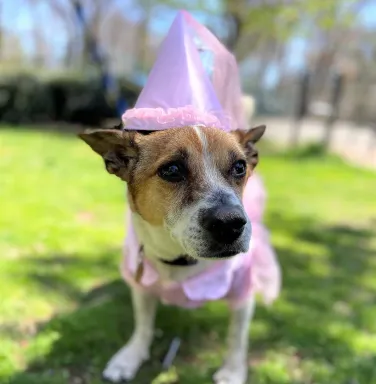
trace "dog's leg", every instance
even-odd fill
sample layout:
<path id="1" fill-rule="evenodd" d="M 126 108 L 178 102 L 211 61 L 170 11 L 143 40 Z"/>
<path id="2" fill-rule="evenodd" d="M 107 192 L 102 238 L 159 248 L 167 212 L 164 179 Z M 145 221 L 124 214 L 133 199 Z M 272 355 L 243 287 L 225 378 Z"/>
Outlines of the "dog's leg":
<path id="1" fill-rule="evenodd" d="M 149 351 L 154 333 L 154 323 L 157 304 L 157 300 L 154 296 L 136 289 L 132 289 L 132 294 L 135 328 L 132 336 L 127 344 L 117 352 L 109 362 L 103 373 L 104 378 L 113 382 L 119 382 L 123 380 L 128 380 L 133 379 L 143 362 L 149 358 Z"/>
<path id="2" fill-rule="evenodd" d="M 246 382 L 248 366 L 247 362 L 248 344 L 248 331 L 255 307 L 255 300 L 253 295 L 242 307 L 232 311 L 228 335 L 228 350 L 224 365 L 222 367 L 214 376 L 214 382 L 217 384 L 243 384 Z"/>

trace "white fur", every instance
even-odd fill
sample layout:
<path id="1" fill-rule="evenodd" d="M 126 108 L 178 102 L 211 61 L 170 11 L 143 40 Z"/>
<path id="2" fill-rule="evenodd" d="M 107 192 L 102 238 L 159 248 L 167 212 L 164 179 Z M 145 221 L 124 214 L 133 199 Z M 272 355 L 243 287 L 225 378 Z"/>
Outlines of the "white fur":
<path id="1" fill-rule="evenodd" d="M 187 250 L 177 241 L 175 237 L 171 236 L 171 230 L 165 227 L 156 227 L 151 225 L 136 214 L 132 214 L 132 218 L 139 240 L 144 246 L 144 254 L 153 264 L 156 269 L 163 280 L 170 281 L 182 281 L 206 270 L 215 261 L 206 259 L 199 260 L 197 264 L 190 267 L 182 267 L 170 266 L 160 262 L 158 260 L 162 259 L 167 260 L 174 260 L 179 255 L 187 254 Z"/>
<path id="2" fill-rule="evenodd" d="M 175 259 L 177 255 L 185 253 L 185 250 L 181 244 L 174 238 L 166 227 L 158 226 L 154 226 L 145 221 L 141 216 L 136 213 L 132 213 L 132 221 L 140 243 L 144 245 L 144 253 L 148 255 L 149 258 L 154 259 L 161 258 L 167 260 L 171 260 Z"/>
<path id="3" fill-rule="evenodd" d="M 204 178 L 208 186 L 209 192 L 215 190 L 220 189 L 227 192 L 232 198 L 234 203 L 240 202 L 238 198 L 234 192 L 228 185 L 225 181 L 223 177 L 215 166 L 208 148 L 207 139 L 204 130 L 201 129 L 203 128 L 195 125 L 195 131 L 200 140 L 202 144 L 203 150 L 203 162 Z"/>
<path id="4" fill-rule="evenodd" d="M 247 363 L 248 341 L 249 337 L 248 332 L 255 308 L 255 300 L 253 296 L 251 296 L 246 304 L 238 309 L 233 310 L 231 314 L 231 318 L 228 333 L 228 347 L 226 359 L 222 367 L 215 373 L 214 378 L 215 383 L 220 384 L 243 384 L 246 382 L 247 374 Z"/>
<path id="5" fill-rule="evenodd" d="M 234 194 L 232 190 L 225 185 L 223 178 L 218 171 L 215 166 L 213 162 L 209 151 L 208 150 L 207 137 L 206 139 L 205 133 L 202 129 L 202 127 L 196 126 L 194 128 L 196 133 L 199 138 L 202 145 L 203 153 L 203 169 L 205 173 L 204 178 L 208 186 L 209 190 L 214 190 L 220 188 L 224 189 L 230 193 Z"/>
<path id="6" fill-rule="evenodd" d="M 138 371 L 143 362 L 149 359 L 150 346 L 154 335 L 154 323 L 157 305 L 157 299 L 153 296 L 136 289 L 132 289 L 132 294 L 135 326 L 133 334 L 127 344 L 114 355 L 107 365 L 103 373 L 104 378 L 116 383 L 126 380 L 133 379 Z"/>

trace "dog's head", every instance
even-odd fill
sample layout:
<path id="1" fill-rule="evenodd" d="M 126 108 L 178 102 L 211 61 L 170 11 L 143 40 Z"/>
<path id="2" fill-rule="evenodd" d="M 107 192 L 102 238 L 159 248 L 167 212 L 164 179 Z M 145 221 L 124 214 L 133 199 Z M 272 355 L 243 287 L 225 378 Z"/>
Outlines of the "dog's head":
<path id="1" fill-rule="evenodd" d="M 245 131 L 226 133 L 218 129 L 197 126 L 172 129 L 148 133 L 115 129 L 88 131 L 79 135 L 93 150 L 103 157 L 107 171 L 127 182 L 130 208 L 151 225 L 166 227 L 182 246 L 188 255 L 197 258 L 214 258 L 229 257 L 248 250 L 251 232 L 251 226 L 242 204 L 242 193 L 247 180 L 258 161 L 258 153 L 254 145 L 264 133 L 266 126 L 261 126 Z"/>

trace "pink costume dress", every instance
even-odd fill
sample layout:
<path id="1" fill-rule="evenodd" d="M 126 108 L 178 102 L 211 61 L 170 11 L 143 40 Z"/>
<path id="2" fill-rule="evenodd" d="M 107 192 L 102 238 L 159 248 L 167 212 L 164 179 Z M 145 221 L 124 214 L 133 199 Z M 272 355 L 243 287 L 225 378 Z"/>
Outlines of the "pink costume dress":
<path id="1" fill-rule="evenodd" d="M 210 31 L 196 21 L 186 11 L 180 11 L 163 43 L 143 91 L 140 95 L 134 108 L 126 111 L 122 118 L 125 129 L 146 130 L 159 130 L 192 125 L 212 126 L 228 132 L 247 127 L 241 103 L 241 91 L 238 71 L 235 59 Z M 164 303 L 190 308 L 194 308 L 210 300 L 226 299 L 234 307 L 238 306 L 253 293 L 260 293 L 266 303 L 271 303 L 279 294 L 281 278 L 279 266 L 266 229 L 262 223 L 266 194 L 260 177 L 254 173 L 248 181 L 243 196 L 243 204 L 252 224 L 252 233 L 249 251 L 229 259 L 215 261 L 212 266 L 202 273 L 181 282 L 162 281 L 153 265 L 143 257 L 143 271 L 137 280 L 140 246 L 129 214 L 128 232 L 124 247 L 124 257 L 121 269 L 123 278 L 130 284 L 158 295 Z"/>

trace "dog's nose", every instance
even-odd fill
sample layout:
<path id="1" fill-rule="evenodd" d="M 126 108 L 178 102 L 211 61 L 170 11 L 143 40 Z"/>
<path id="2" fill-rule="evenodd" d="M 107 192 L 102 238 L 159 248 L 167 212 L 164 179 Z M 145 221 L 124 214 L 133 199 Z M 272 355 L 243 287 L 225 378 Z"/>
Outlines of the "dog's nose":
<path id="1" fill-rule="evenodd" d="M 211 235 L 216 242 L 223 244 L 228 244 L 232 243 L 239 238 L 242 233 L 247 222 L 247 219 L 241 207 L 235 206 L 222 206 L 216 208 L 208 209 L 203 213 L 201 221 L 202 227 L 206 229 Z"/>

